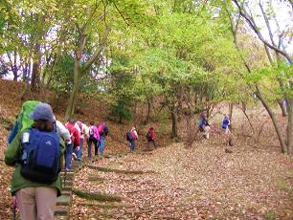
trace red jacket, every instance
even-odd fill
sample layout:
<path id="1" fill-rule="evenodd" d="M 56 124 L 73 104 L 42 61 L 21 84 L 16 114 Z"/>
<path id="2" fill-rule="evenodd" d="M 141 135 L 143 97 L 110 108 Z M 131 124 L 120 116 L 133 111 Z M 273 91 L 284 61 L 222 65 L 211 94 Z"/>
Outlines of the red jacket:
<path id="1" fill-rule="evenodd" d="M 72 142 L 74 147 L 80 146 L 80 133 L 78 129 L 74 126 L 75 125 L 71 123 L 67 123 L 65 126 L 69 131 L 71 136 L 71 140 Z"/>

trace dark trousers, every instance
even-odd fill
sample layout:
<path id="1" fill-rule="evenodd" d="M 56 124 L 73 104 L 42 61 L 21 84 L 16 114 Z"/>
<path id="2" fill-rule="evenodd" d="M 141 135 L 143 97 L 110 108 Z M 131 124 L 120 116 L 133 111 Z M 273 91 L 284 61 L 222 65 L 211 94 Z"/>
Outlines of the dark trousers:
<path id="1" fill-rule="evenodd" d="M 135 139 L 132 139 L 130 142 L 130 150 L 133 151 L 136 149 Z"/>
<path id="2" fill-rule="evenodd" d="M 75 149 L 77 148 L 73 149 L 73 150 L 76 155 L 78 160 L 81 161 L 82 160 L 83 146 L 84 139 L 82 138 L 80 138 L 80 149 L 78 150 Z"/>
<path id="3" fill-rule="evenodd" d="M 88 158 L 91 159 L 91 147 L 93 143 L 94 145 L 95 155 L 99 154 L 98 153 L 98 141 L 94 138 L 90 138 L 92 137 L 88 138 L 87 143 L 88 141 Z"/>
<path id="4" fill-rule="evenodd" d="M 70 169 L 72 166 L 72 157 L 73 149 L 73 145 L 71 142 L 70 144 L 66 144 L 66 148 L 64 153 L 65 161 L 65 168 Z"/>
<path id="5" fill-rule="evenodd" d="M 154 140 L 155 139 L 148 139 L 148 145 L 150 146 L 154 146 L 152 147 L 156 148 L 156 144 Z"/>

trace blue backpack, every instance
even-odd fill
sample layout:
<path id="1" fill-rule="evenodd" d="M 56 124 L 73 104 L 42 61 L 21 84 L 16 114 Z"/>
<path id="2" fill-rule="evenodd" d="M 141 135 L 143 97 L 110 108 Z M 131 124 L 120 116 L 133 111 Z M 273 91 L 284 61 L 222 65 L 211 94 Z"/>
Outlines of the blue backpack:
<path id="1" fill-rule="evenodd" d="M 225 117 L 221 125 L 223 129 L 226 129 L 229 125 L 229 118 Z"/>
<path id="2" fill-rule="evenodd" d="M 33 128 L 22 134 L 22 151 L 21 164 L 22 166 L 20 172 L 23 177 L 34 182 L 43 183 L 49 184 L 57 180 L 60 170 L 60 159 L 61 155 L 60 148 L 60 138 L 56 131 L 46 132 L 40 130 Z"/>
<path id="3" fill-rule="evenodd" d="M 198 122 L 198 126 L 201 127 L 203 126 L 204 122 L 202 118 L 200 118 Z"/>

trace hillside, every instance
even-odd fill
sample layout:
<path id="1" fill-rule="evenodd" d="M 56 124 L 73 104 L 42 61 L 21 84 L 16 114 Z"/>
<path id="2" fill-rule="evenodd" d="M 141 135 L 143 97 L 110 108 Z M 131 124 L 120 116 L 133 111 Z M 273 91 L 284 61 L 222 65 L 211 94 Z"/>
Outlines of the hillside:
<path id="1" fill-rule="evenodd" d="M 108 119 L 107 123 L 110 129 L 110 134 L 106 141 L 106 154 L 125 153 L 96 161 L 94 165 L 122 171 L 142 171 L 138 174 L 118 172 L 104 172 L 86 167 L 76 174 L 74 187 L 83 191 L 107 193 L 122 196 L 122 201 L 118 205 L 113 203 L 111 207 L 83 199 L 74 195 L 73 200 L 70 219 L 293 219 L 293 157 L 281 154 L 272 125 L 266 112 L 258 106 L 250 108 L 248 112 L 255 130 L 255 135 L 252 135 L 252 130 L 242 112 L 238 108 L 233 114 L 233 123 L 234 145 L 230 149 L 232 153 L 225 153 L 226 147 L 223 143 L 223 137 L 217 128 L 222 116 L 214 112 L 212 120 L 213 131 L 209 140 L 197 139 L 191 147 L 187 148 L 181 143 L 172 143 L 167 131 L 161 132 L 159 138 L 159 147 L 153 151 L 144 153 L 143 150 L 146 145 L 144 135 L 149 125 L 139 125 L 140 137 L 138 143 L 138 150 L 134 153 L 128 153 L 128 149 L 124 134 L 131 125 L 130 123 L 118 124 Z M 2 160 L 6 145 L 6 139 L 8 135 L 8 130 L 15 118 L 22 103 L 20 96 L 26 87 L 22 84 L 9 81 L 0 80 L 0 122 L 0 158 Z M 0 206 L 1 212 L 0 219 L 11 219 L 9 184 L 13 168 L 7 167 L 1 160 L 0 185 L 1 197 Z M 81 97 L 82 107 L 76 117 L 87 122 L 91 120 L 98 121 L 105 117 L 105 111 L 103 105 L 96 100 Z M 57 118 L 62 119 L 65 109 L 66 97 L 54 98 L 53 94 L 49 94 L 49 99 L 54 108 Z M 186 122 L 182 120 L 180 126 L 180 131 L 183 136 L 186 129 Z M 225 106 L 218 106 L 217 112 L 226 112 Z M 284 117 L 278 117 L 279 123 L 285 123 Z M 103 181 L 89 181 L 94 177 Z M 158 124 L 154 124 L 156 129 L 161 129 Z M 27 93 L 27 97 L 35 96 Z M 167 130 L 171 126 L 165 125 Z M 84 156 L 88 155 L 85 149 Z"/>

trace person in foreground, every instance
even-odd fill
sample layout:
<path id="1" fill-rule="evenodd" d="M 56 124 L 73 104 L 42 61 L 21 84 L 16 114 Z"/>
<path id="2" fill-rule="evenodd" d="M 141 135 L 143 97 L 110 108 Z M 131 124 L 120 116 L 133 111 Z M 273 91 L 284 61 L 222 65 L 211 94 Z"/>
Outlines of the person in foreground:
<path id="1" fill-rule="evenodd" d="M 16 138 L 9 144 L 6 152 L 5 153 L 5 162 L 7 165 L 15 167 L 12 177 L 11 184 L 11 194 L 16 197 L 20 210 L 20 218 L 23 220 L 52 220 L 54 217 L 54 212 L 57 196 L 61 196 L 61 182 L 59 173 L 62 165 L 62 154 L 64 150 L 64 146 L 62 141 L 57 133 L 54 123 L 55 120 L 51 106 L 46 103 L 40 103 L 29 116 L 34 120 L 33 126 L 17 134 Z"/>

